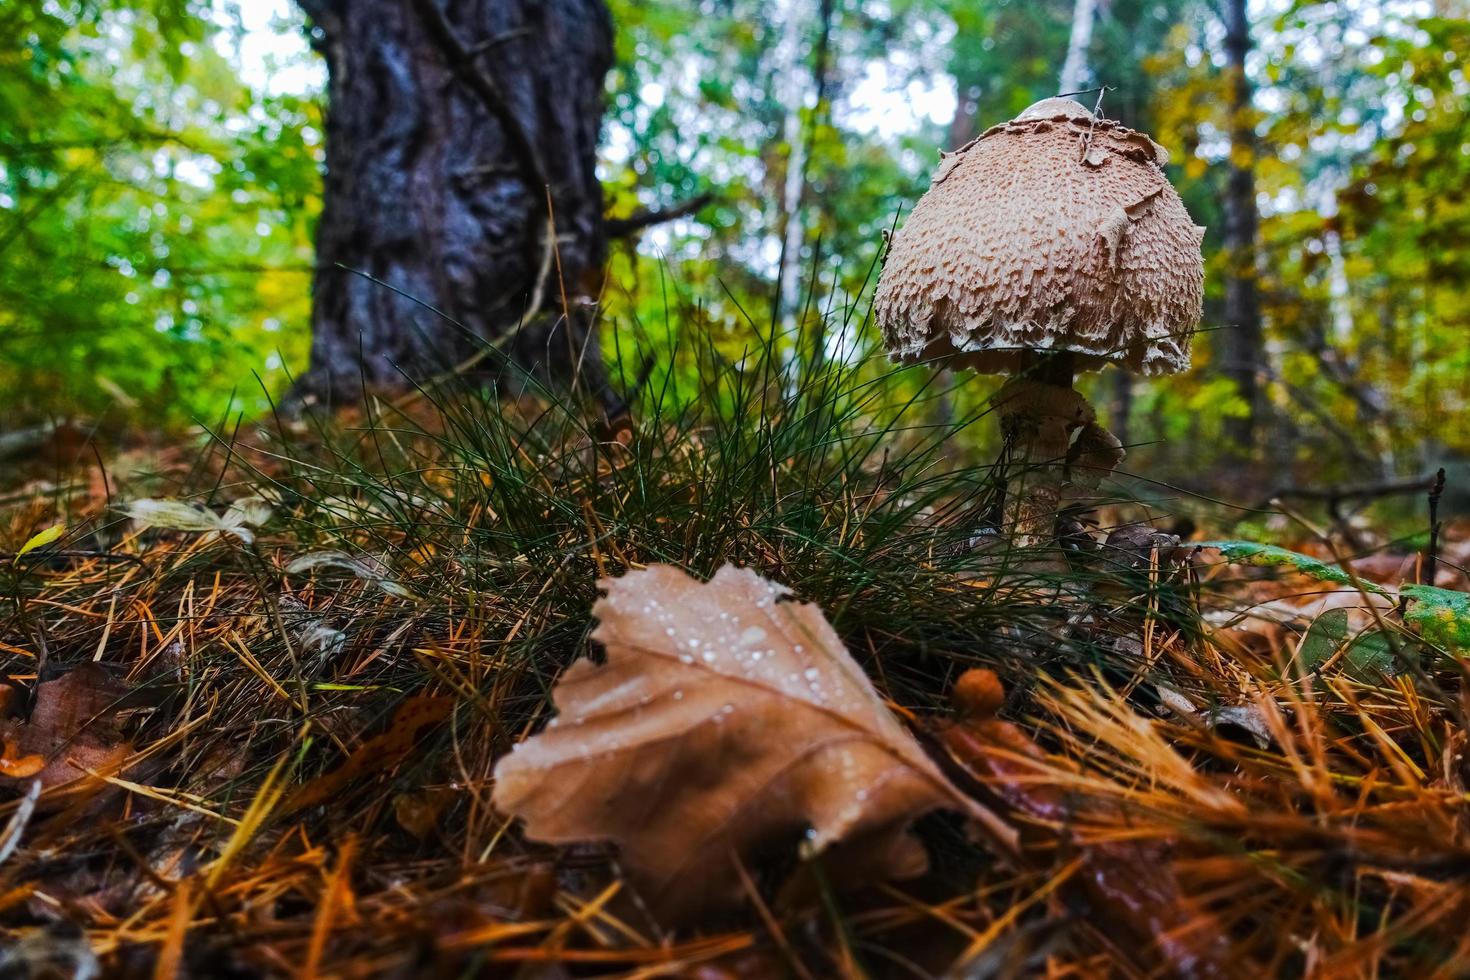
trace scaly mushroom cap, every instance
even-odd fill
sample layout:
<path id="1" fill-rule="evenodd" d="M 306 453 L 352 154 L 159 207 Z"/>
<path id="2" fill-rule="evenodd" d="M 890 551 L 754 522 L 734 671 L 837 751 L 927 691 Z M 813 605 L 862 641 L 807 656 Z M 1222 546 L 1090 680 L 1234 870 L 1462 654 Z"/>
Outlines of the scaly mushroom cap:
<path id="1" fill-rule="evenodd" d="M 1162 170 L 1168 154 L 1148 137 L 1093 114 L 1071 99 L 1053 98 L 1036 103 L 1011 122 L 998 125 L 955 153 L 945 154 L 930 186 L 892 242 L 877 289 L 875 311 L 890 352 L 902 361 L 957 354 L 957 363 L 984 373 L 1016 373 L 1028 351 L 1074 351 L 1082 368 L 1117 363 L 1147 375 L 1184 371 L 1190 364 L 1190 337 L 1201 316 L 1203 291 L 1202 228 L 1195 225 Z"/>

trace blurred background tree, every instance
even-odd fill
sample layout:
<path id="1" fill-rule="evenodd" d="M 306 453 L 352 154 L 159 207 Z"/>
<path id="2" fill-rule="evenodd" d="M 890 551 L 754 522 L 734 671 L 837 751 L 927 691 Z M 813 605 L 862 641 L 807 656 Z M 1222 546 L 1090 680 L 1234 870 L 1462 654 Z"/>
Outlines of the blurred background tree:
<path id="1" fill-rule="evenodd" d="M 1103 111 L 1152 134 L 1174 154 L 1170 172 L 1197 221 L 1209 227 L 1207 323 L 1191 374 L 1142 384 L 1103 374 L 1093 395 L 1153 470 L 1196 480 L 1233 440 L 1278 475 L 1373 479 L 1413 473 L 1470 450 L 1462 419 L 1470 389 L 1463 235 L 1470 143 L 1466 122 L 1470 18 L 1465 0 L 1218 0 L 813 0 L 609 0 L 615 42 L 598 169 L 613 235 L 600 332 L 623 380 L 651 353 L 687 381 L 680 339 L 695 330 L 732 354 L 774 342 L 785 361 L 843 358 L 882 370 L 875 337 L 864 321 L 882 234 L 923 191 L 940 147 L 953 147 L 1061 87 L 1064 66 L 1087 88 L 1106 84 Z M 261 411 L 307 363 L 314 223 L 320 209 L 325 71 L 307 44 L 307 19 L 296 6 L 197 0 L 12 0 L 1 11 L 0 141 L 0 375 L 6 425 L 62 414 L 153 424 Z M 978 409 L 991 387 L 983 378 L 931 385 L 923 409 L 943 421 Z M 654 212 L 683 216 L 649 224 Z"/>
<path id="2" fill-rule="evenodd" d="M 282 389 L 287 365 L 299 368 L 306 352 L 312 262 L 311 231 L 320 203 L 320 69 L 307 70 L 305 86 L 277 85 L 269 75 L 296 67 L 264 60 L 254 81 L 240 74 L 240 50 L 250 33 L 239 5 L 202 6 L 184 1 L 70 3 L 18 1 L 0 12 L 0 218 L 0 382 L 6 423 L 53 415 L 92 415 L 147 422 L 218 416 L 238 393 L 252 410 L 263 405 L 252 371 L 272 390 Z"/>

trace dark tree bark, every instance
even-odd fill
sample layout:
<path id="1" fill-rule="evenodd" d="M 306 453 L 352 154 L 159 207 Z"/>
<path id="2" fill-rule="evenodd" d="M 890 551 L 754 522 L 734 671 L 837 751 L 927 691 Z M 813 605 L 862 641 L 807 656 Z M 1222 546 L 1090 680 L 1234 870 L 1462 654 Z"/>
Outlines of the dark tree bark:
<path id="1" fill-rule="evenodd" d="M 1256 241 L 1257 223 L 1254 171 L 1257 148 L 1253 120 L 1251 84 L 1245 70 L 1251 42 L 1246 0 L 1225 0 L 1224 13 L 1230 92 L 1230 156 L 1223 207 L 1225 248 L 1227 263 L 1224 303 L 1224 327 L 1221 340 L 1222 367 L 1249 408 L 1246 417 L 1229 420 L 1227 435 L 1241 450 L 1248 451 L 1255 447 L 1262 409 L 1260 379 L 1265 367 L 1261 316 L 1258 297 Z"/>
<path id="2" fill-rule="evenodd" d="M 390 387 L 435 376 L 479 355 L 479 369 L 494 369 L 502 359 L 484 354 L 486 341 L 515 333 L 503 346 L 516 362 L 564 381 L 577 373 L 602 394 L 600 353 L 593 347 L 588 302 L 598 294 L 606 244 L 602 191 L 595 172 L 605 75 L 612 62 L 612 26 L 604 0 L 299 0 L 312 20 L 315 44 L 325 53 L 330 79 L 323 214 L 318 227 L 310 367 L 296 394 L 325 401 L 355 399 L 366 385 Z M 555 240 L 546 232 L 554 216 Z"/>

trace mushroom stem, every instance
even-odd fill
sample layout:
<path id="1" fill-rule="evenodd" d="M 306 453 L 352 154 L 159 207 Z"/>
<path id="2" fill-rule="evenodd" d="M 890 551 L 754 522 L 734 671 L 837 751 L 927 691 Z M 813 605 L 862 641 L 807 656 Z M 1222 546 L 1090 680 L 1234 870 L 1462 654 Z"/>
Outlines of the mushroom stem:
<path id="1" fill-rule="evenodd" d="M 1007 383 L 993 399 L 1001 418 L 1002 430 L 1011 451 L 1012 474 L 1007 488 L 1005 518 L 1013 540 L 1019 547 L 1045 547 L 1055 541 L 1057 515 L 1065 493 L 1073 491 L 1091 492 L 1124 456 L 1119 441 L 1095 421 L 1094 409 L 1072 386 L 1073 356 L 1063 353 L 1040 357 L 1017 379 Z"/>

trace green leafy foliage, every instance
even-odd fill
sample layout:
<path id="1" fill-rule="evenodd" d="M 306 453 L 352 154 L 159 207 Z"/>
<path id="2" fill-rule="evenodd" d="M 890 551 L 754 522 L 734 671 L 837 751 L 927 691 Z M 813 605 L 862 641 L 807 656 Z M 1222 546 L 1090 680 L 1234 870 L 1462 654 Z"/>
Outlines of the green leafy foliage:
<path id="1" fill-rule="evenodd" d="M 1250 541 L 1225 540 L 1199 542 L 1198 547 L 1218 550 L 1227 561 L 1261 567 L 1275 567 L 1288 568 L 1326 582 L 1359 587 L 1366 591 L 1381 594 L 1387 594 L 1386 590 L 1375 584 L 1356 579 L 1340 567 L 1279 546 Z"/>
<path id="2" fill-rule="evenodd" d="M 1350 675 L 1360 680 L 1373 683 L 1399 672 L 1401 668 L 1401 657 L 1410 655 L 1413 649 L 1400 638 L 1382 630 L 1370 629 L 1362 632 L 1351 641 L 1345 653 L 1345 668 Z"/>
<path id="3" fill-rule="evenodd" d="M 232 4 L 168 0 L 63 4 L 18 0 L 0 11 L 0 36 L 17 39 L 0 48 L 0 393 L 5 395 L 7 420 L 60 415 L 147 419 L 155 423 L 219 416 L 237 392 L 252 415 L 266 407 L 254 371 L 268 388 L 279 388 L 287 367 L 301 365 L 309 308 L 310 239 L 319 195 L 320 109 L 310 98 L 271 94 L 244 83 L 230 57 Z"/>
<path id="4" fill-rule="evenodd" d="M 1294 663 L 1298 675 L 1304 675 L 1320 669 L 1341 651 L 1341 669 L 1354 678 L 1369 683 L 1377 683 L 1384 677 L 1398 673 L 1401 667 L 1400 658 L 1418 650 L 1408 637 L 1373 625 L 1354 634 L 1347 609 L 1337 608 L 1325 611 L 1314 620 L 1297 648 Z"/>
<path id="5" fill-rule="evenodd" d="M 1406 585 L 1399 591 L 1408 600 L 1404 615 L 1405 624 L 1426 642 L 1457 657 L 1470 656 L 1470 594 L 1426 585 Z"/>

